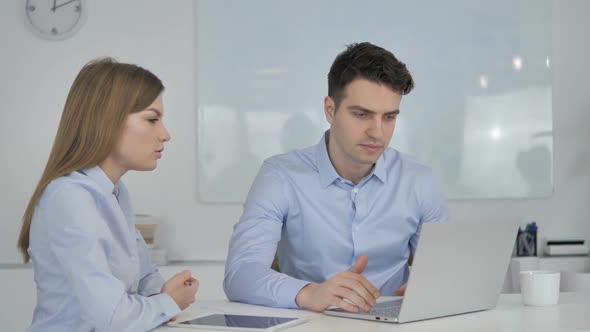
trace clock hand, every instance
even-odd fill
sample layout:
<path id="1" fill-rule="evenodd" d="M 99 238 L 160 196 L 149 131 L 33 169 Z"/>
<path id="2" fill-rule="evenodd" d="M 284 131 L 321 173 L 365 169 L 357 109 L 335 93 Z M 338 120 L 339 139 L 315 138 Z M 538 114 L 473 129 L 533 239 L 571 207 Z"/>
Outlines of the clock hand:
<path id="1" fill-rule="evenodd" d="M 53 5 L 51 9 L 54 13 L 55 12 L 56 6 L 56 1 L 58 0 L 53 0 Z"/>
<path id="2" fill-rule="evenodd" d="M 69 4 L 70 3 L 75 2 L 73 1 L 78 1 L 76 0 L 70 0 L 68 1 L 56 6 L 53 8 L 54 10 Z"/>

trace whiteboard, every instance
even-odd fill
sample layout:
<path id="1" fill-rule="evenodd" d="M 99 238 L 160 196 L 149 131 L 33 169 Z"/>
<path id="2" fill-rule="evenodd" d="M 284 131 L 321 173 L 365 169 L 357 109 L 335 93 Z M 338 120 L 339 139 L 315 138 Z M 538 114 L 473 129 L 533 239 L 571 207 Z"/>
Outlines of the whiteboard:
<path id="1" fill-rule="evenodd" d="M 390 145 L 432 166 L 449 199 L 537 198 L 550 196 L 553 191 L 552 161 L 553 157 L 551 63 L 551 5 L 548 0 L 498 1 L 392 1 L 388 0 L 358 1 L 325 0 L 277 1 L 202 0 L 195 3 L 197 139 L 197 174 L 199 199 L 206 203 L 242 202 L 263 160 L 273 155 L 315 144 L 328 127 L 323 115 L 323 99 L 327 93 L 327 74 L 334 57 L 352 42 L 369 41 L 390 50 L 409 67 L 417 86 L 409 95 L 403 97 L 396 130 Z"/>

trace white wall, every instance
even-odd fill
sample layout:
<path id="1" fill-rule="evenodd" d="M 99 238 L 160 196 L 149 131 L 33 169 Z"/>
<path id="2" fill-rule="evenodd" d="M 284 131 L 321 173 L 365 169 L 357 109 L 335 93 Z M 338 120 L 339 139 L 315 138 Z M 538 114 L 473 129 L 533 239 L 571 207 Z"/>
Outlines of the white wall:
<path id="1" fill-rule="evenodd" d="M 0 148 L 5 162 L 0 164 L 0 179 L 4 189 L 0 193 L 0 240 L 0 263 L 21 262 L 15 245 L 22 214 L 47 159 L 68 90 L 77 72 L 88 60 L 100 56 L 112 56 L 120 60 L 139 64 L 153 71 L 163 80 L 166 87 L 164 98 L 165 108 L 165 121 L 172 136 L 157 171 L 145 173 L 130 173 L 124 177 L 131 192 L 136 213 L 153 214 L 180 227 L 168 227 L 162 236 L 173 242 L 170 258 L 178 260 L 224 260 L 231 227 L 239 217 L 241 206 L 207 206 L 197 202 L 196 157 L 196 113 L 195 109 L 193 1 L 187 0 L 161 1 L 124 1 L 103 0 L 89 1 L 89 12 L 85 26 L 71 39 L 57 42 L 41 40 L 28 31 L 21 13 L 24 7 L 23 1 L 0 1 L 0 38 L 1 42 L 0 87 L 4 121 L 0 121 Z M 221 227 L 207 227 L 212 223 L 222 223 Z"/>
<path id="2" fill-rule="evenodd" d="M 133 195 L 136 211 L 160 216 L 183 227 L 170 228 L 166 238 L 175 240 L 170 255 L 175 260 L 223 260 L 226 244 L 214 239 L 228 239 L 233 225 L 242 209 L 239 205 L 204 205 L 197 202 L 196 159 L 196 124 L 194 70 L 193 2 L 189 0 L 149 1 L 132 0 L 126 1 L 103 0 L 90 2 L 90 10 L 86 24 L 74 38 L 59 43 L 40 40 L 29 32 L 20 13 L 23 1 L 0 1 L 0 98 L 2 105 L 0 128 L 0 150 L 3 156 L 0 165 L 0 237 L 0 263 L 18 263 L 20 258 L 15 247 L 21 215 L 46 160 L 68 89 L 76 73 L 86 61 L 97 56 L 111 55 L 121 60 L 138 63 L 153 71 L 162 78 L 167 88 L 165 96 L 166 122 L 173 137 L 156 172 L 129 174 L 126 179 Z M 550 236 L 578 236 L 590 240 L 590 128 L 590 96 L 587 79 L 590 75 L 590 48 L 586 35 L 590 28 L 590 23 L 585 16 L 590 10 L 590 1 L 578 0 L 563 1 L 555 0 L 553 36 L 553 62 L 554 176 L 555 192 L 552 198 L 539 200 L 450 201 L 451 215 L 458 219 L 484 218 L 495 220 L 516 217 L 538 221 L 544 233 Z M 15 296 L 4 296 L 0 303 L 0 312 L 5 312 L 16 303 L 32 303 L 30 289 Z M 0 285 L 10 285 L 19 269 L 0 269 Z M 218 234 L 212 234 L 208 223 L 222 223 Z M 20 326 L 30 318 L 30 311 L 22 313 Z M 219 271 L 212 274 L 205 267 L 206 278 L 218 275 Z M 193 268 L 197 276 L 200 265 Z M 318 113 L 322 102 L 318 100 Z"/>
<path id="3" fill-rule="evenodd" d="M 162 237 L 170 247 L 169 257 L 174 260 L 223 260 L 232 226 L 241 212 L 241 205 L 201 204 L 197 197 L 196 131 L 193 2 L 189 0 L 155 1 L 125 1 L 104 0 L 91 1 L 87 23 L 73 39 L 57 42 L 40 40 L 27 29 L 22 14 L 24 3 L 16 1 L 0 1 L 0 37 L 2 48 L 0 66 L 0 90 L 4 116 L 0 124 L 0 146 L 4 162 L 0 164 L 0 178 L 4 190 L 0 191 L 0 263 L 16 263 L 20 261 L 15 245 L 23 211 L 44 165 L 54 136 L 67 92 L 76 73 L 85 62 L 94 57 L 110 55 L 124 61 L 134 62 L 149 68 L 162 78 L 167 88 L 165 95 L 166 122 L 173 137 L 157 170 L 149 173 L 131 173 L 124 177 L 131 190 L 136 212 L 152 214 L 163 218 L 168 225 L 164 225 Z M 552 41 L 554 144 L 554 172 L 555 194 L 549 199 L 511 200 L 450 201 L 451 217 L 458 219 L 487 218 L 495 221 L 513 217 L 539 222 L 543 233 L 549 236 L 578 236 L 589 240 L 590 199 L 590 131 L 587 127 L 590 119 L 590 100 L 586 79 L 590 71 L 590 49 L 585 36 L 590 26 L 582 14 L 590 10 L 590 2 L 581 0 L 564 2 L 555 0 L 554 5 L 554 23 Z M 317 100 L 319 113 L 322 101 Z"/>

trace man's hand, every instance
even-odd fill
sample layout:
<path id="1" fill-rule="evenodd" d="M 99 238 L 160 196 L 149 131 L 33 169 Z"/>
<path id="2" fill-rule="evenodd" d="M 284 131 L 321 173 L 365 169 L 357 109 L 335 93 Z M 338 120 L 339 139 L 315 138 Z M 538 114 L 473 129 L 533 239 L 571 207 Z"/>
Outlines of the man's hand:
<path id="1" fill-rule="evenodd" d="M 378 290 L 361 274 L 364 270 L 368 262 L 368 257 L 364 255 L 359 257 L 357 261 L 351 270 L 338 273 L 337 275 L 321 284 L 310 283 L 300 290 L 295 299 L 298 306 L 302 308 L 319 312 L 324 310 L 331 306 L 336 306 L 350 312 L 357 312 L 361 309 L 367 312 L 376 304 L 376 300 L 380 295 Z"/>
<path id="2" fill-rule="evenodd" d="M 401 286 L 401 287 L 394 291 L 394 294 L 398 296 L 404 296 L 407 285 L 407 283 L 406 283 Z"/>

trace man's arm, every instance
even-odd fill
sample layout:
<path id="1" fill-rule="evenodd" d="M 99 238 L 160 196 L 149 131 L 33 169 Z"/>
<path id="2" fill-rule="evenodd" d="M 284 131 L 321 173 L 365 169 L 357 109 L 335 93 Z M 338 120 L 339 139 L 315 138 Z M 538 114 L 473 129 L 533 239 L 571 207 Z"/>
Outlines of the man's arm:
<path id="1" fill-rule="evenodd" d="M 280 238 L 284 219 L 288 212 L 288 206 L 289 198 L 284 187 L 284 182 L 275 166 L 266 161 L 262 166 L 251 188 L 244 206 L 244 210 L 239 222 L 234 227 L 234 231 L 230 240 L 228 256 L 226 264 L 224 283 L 224 290 L 229 300 L 276 307 L 291 308 L 298 308 L 295 299 L 298 292 L 310 282 L 293 278 L 284 274 L 272 270 L 271 266 Z"/>
<path id="2" fill-rule="evenodd" d="M 374 305 L 379 292 L 362 274 L 368 257 L 360 258 L 351 271 L 344 271 L 323 283 L 317 284 L 294 278 L 272 270 L 271 266 L 281 234 L 284 219 L 287 215 L 290 199 L 288 189 L 283 186 L 285 182 L 272 164 L 265 161 L 248 195 L 241 220 L 235 227 L 230 243 L 224 281 L 224 290 L 229 300 L 276 307 L 293 308 L 299 307 L 320 312 L 333 304 L 349 311 L 368 310 Z"/>
<path id="3" fill-rule="evenodd" d="M 411 256 L 414 256 L 423 223 L 437 221 L 448 221 L 448 208 L 446 199 L 441 187 L 435 178 L 431 171 L 430 171 L 420 183 L 418 195 L 418 203 L 420 207 L 419 225 L 417 230 L 410 240 Z"/>

